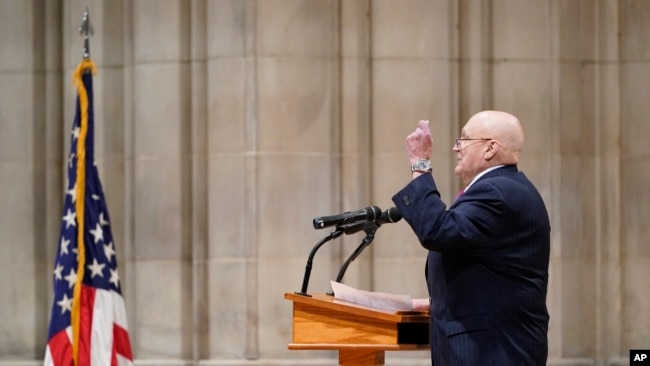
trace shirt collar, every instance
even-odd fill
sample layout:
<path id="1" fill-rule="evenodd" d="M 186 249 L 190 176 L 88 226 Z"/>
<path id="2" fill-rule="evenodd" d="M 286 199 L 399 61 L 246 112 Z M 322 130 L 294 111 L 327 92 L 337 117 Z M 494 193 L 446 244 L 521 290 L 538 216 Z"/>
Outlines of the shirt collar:
<path id="1" fill-rule="evenodd" d="M 464 191 L 466 192 L 470 187 L 472 185 L 481 177 L 491 171 L 504 166 L 506 165 L 497 165 L 488 168 L 484 170 L 480 173 L 476 175 L 472 181 L 465 187 Z"/>

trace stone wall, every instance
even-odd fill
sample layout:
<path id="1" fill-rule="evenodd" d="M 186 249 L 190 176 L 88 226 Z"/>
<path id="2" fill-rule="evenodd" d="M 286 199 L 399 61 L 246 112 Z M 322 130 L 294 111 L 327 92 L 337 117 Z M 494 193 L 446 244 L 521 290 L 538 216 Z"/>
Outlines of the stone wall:
<path id="1" fill-rule="evenodd" d="M 45 348 L 52 296 L 51 281 L 65 188 L 65 167 L 76 92 L 70 78 L 81 57 L 82 40 L 77 31 L 86 5 L 94 28 L 90 51 L 99 71 L 95 77 L 96 161 L 108 201 L 133 346 L 138 365 L 322 365 L 336 363 L 336 354 L 323 351 L 291 351 L 291 304 L 282 298 L 285 292 L 299 291 L 310 248 L 329 232 L 312 229 L 311 218 L 374 205 L 391 207 L 390 197 L 411 179 L 403 141 L 420 119 L 432 120 L 434 174 L 448 203 L 461 186 L 453 171 L 455 155 L 450 149 L 464 122 L 482 109 L 502 109 L 521 117 L 527 140 L 520 167 L 540 189 L 552 219 L 552 256 L 548 303 L 551 316 L 549 365 L 626 365 L 629 348 L 650 348 L 650 296 L 644 283 L 650 274 L 650 197 L 646 190 L 650 175 L 650 125 L 646 121 L 650 106 L 650 2 L 639 0 L 199 0 L 1 0 L 0 5 L 0 260 L 4 272 L 0 279 L 0 365 L 39 364 Z M 343 282 L 363 289 L 425 296 L 424 252 L 405 223 L 382 226 L 372 246 L 351 265 Z M 308 292 L 324 292 L 362 236 L 347 236 L 320 249 L 314 263 Z M 427 365 L 428 352 L 389 352 L 387 365 Z"/>

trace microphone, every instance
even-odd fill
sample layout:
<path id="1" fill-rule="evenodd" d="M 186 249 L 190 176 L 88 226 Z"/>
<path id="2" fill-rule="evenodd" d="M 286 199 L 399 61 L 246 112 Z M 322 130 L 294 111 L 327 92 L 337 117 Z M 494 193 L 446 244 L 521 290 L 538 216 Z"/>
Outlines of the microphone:
<path id="1" fill-rule="evenodd" d="M 370 245 L 374 238 L 376 230 L 384 223 L 394 223 L 400 221 L 403 217 L 396 207 L 392 207 L 381 213 L 380 217 L 374 221 L 363 222 L 360 224 L 349 225 L 357 229 L 355 225 L 360 225 L 366 234 L 366 236 L 357 248 L 347 259 L 341 267 L 337 276 L 336 282 L 340 283 L 348 267 L 361 253 L 364 249 Z M 349 234 L 349 230 L 344 233 Z M 354 231 L 355 232 L 360 231 L 361 229 Z"/>
<path id="2" fill-rule="evenodd" d="M 336 226 L 336 229 L 343 230 L 343 234 L 348 235 L 354 234 L 360 231 L 364 230 L 369 223 L 365 221 L 359 221 L 361 222 L 351 223 L 353 224 L 340 225 Z"/>
<path id="3" fill-rule="evenodd" d="M 376 206 L 369 206 L 361 210 L 345 212 L 341 214 L 335 215 L 318 217 L 313 219 L 313 227 L 316 229 L 320 229 L 331 226 L 337 226 L 355 223 L 361 221 L 371 221 L 373 222 L 380 218 L 382 212 L 380 208 Z"/>
<path id="4" fill-rule="evenodd" d="M 380 226 L 385 223 L 394 223 L 399 221 L 402 219 L 402 215 L 401 215 L 396 207 L 392 207 L 387 210 L 381 213 L 380 217 L 373 221 L 360 221 L 355 223 L 342 225 L 337 225 L 336 228 L 343 230 L 344 235 L 349 235 L 354 234 L 362 230 L 367 232 L 370 230 L 375 230 Z"/>
<path id="5" fill-rule="evenodd" d="M 375 233 L 381 224 L 388 223 L 395 223 L 403 218 L 395 206 L 383 212 L 376 206 L 370 206 L 364 209 L 352 212 L 348 212 L 338 215 L 327 216 L 314 219 L 314 228 L 318 229 L 328 226 L 336 225 L 336 230 L 318 242 L 312 249 L 309 255 L 306 266 L 301 291 L 295 293 L 304 296 L 308 296 L 307 291 L 314 256 L 319 248 L 328 241 L 335 239 L 344 234 L 347 235 L 353 234 L 363 230 L 366 234 L 366 236 L 358 247 L 347 260 L 340 270 L 336 281 L 340 283 L 343 276 L 349 265 L 361 252 L 366 247 L 373 241 Z"/>
<path id="6" fill-rule="evenodd" d="M 376 221 L 377 225 L 381 225 L 385 223 L 395 223 L 401 220 L 402 219 L 402 215 L 401 214 L 396 207 L 392 207 L 381 213 L 381 215 Z"/>

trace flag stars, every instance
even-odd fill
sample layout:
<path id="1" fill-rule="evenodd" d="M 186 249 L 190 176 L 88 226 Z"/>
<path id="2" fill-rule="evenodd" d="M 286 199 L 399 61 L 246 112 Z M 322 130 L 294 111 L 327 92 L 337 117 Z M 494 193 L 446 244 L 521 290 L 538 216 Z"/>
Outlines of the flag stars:
<path id="1" fill-rule="evenodd" d="M 72 302 L 72 298 L 68 298 L 66 293 L 63 295 L 63 299 L 59 301 L 57 301 L 57 303 L 61 308 L 61 314 L 63 314 L 67 311 L 70 311 L 71 313 Z"/>
<path id="2" fill-rule="evenodd" d="M 115 269 L 109 269 L 110 271 L 110 277 L 109 282 L 115 284 L 113 285 L 117 288 L 119 288 L 119 278 L 118 271 Z"/>
<path id="3" fill-rule="evenodd" d="M 109 224 L 109 222 L 104 219 L 104 214 L 102 211 L 99 215 L 99 223 L 103 226 L 108 226 Z"/>
<path id="4" fill-rule="evenodd" d="M 93 278 L 97 275 L 101 277 L 103 277 L 103 272 L 102 274 L 103 268 L 107 265 L 98 263 L 97 259 L 93 257 L 93 262 L 92 264 L 87 266 L 88 268 L 91 272 L 91 278 Z"/>
<path id="5" fill-rule="evenodd" d="M 78 139 L 80 133 L 80 129 L 79 126 L 75 126 L 72 131 L 72 135 L 73 139 Z"/>
<path id="6" fill-rule="evenodd" d="M 66 195 L 70 195 L 72 200 L 72 203 L 75 203 L 76 199 L 76 183 L 75 181 L 75 185 L 70 189 L 66 191 Z"/>
<path id="7" fill-rule="evenodd" d="M 77 276 L 77 275 L 74 269 L 72 267 L 70 270 L 70 273 L 66 276 L 64 278 L 68 283 L 69 288 L 72 288 L 75 284 Z"/>
<path id="8" fill-rule="evenodd" d="M 68 247 L 70 243 L 70 240 L 66 240 L 64 237 L 61 237 L 60 248 L 60 253 L 61 255 L 68 254 Z"/>
<path id="9" fill-rule="evenodd" d="M 94 240 L 95 244 L 96 244 L 101 241 L 103 241 L 103 230 L 98 222 L 96 225 L 96 227 L 93 231 L 93 229 L 89 230 L 90 234 L 94 236 Z"/>
<path id="10" fill-rule="evenodd" d="M 68 158 L 68 164 L 69 168 L 72 168 L 74 163 L 75 153 L 73 152 L 71 152 Z"/>
<path id="11" fill-rule="evenodd" d="M 66 223 L 66 229 L 67 229 L 71 226 L 76 226 L 76 213 L 73 212 L 69 209 L 68 208 L 67 214 L 63 217 L 63 221 L 67 222 Z"/>
<path id="12" fill-rule="evenodd" d="M 56 280 L 61 280 L 63 279 L 62 274 L 62 272 L 64 268 L 61 264 L 57 264 L 57 265 L 53 272 Z"/>
<path id="13" fill-rule="evenodd" d="M 116 253 L 114 249 L 113 244 L 112 242 L 109 243 L 104 245 L 104 253 L 109 263 L 110 262 L 112 261 L 112 258 Z"/>

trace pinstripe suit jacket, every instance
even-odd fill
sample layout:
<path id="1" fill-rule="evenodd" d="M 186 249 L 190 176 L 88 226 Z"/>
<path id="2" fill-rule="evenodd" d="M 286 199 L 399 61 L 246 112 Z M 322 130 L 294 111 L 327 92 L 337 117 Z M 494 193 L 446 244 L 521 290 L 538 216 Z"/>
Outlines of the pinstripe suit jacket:
<path id="1" fill-rule="evenodd" d="M 418 238 L 422 246 L 428 249 L 426 275 L 431 304 L 430 340 L 432 364 L 436 366 L 497 365 L 545 365 L 548 351 L 547 334 L 549 317 L 546 304 L 550 247 L 550 222 L 545 205 L 536 188 L 514 164 L 490 171 L 479 179 L 447 209 L 441 199 L 432 175 L 425 174 L 413 180 L 393 197 L 393 201 Z"/>

